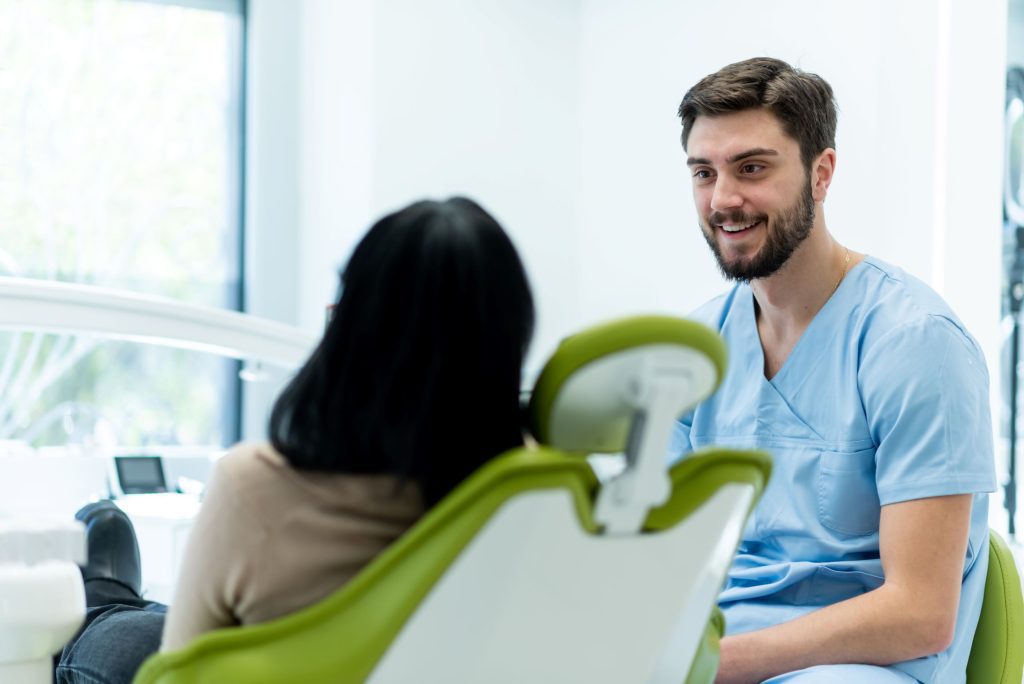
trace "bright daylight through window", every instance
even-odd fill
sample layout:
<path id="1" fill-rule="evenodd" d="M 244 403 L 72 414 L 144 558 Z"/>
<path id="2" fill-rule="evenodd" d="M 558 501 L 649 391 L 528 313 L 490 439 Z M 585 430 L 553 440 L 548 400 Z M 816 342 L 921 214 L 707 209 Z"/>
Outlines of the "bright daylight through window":
<path id="1" fill-rule="evenodd" d="M 244 20 L 240 2 L 149 2 L 138 0 L 0 0 L 0 164 L 0 275 L 92 284 L 173 298 L 190 303 L 232 309 L 240 306 L 241 109 Z M 141 446 L 148 444 L 228 444 L 238 437 L 237 363 L 208 354 L 91 337 L 15 330 L 0 332 L 0 440 L 22 440 L 33 446 L 68 444 Z"/>

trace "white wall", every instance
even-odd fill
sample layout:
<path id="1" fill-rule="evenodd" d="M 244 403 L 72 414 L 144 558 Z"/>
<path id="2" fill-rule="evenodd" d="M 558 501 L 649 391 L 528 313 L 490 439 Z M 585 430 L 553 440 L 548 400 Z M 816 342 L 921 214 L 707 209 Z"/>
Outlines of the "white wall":
<path id="1" fill-rule="evenodd" d="M 826 78 L 834 87 L 841 111 L 837 138 L 838 168 L 826 206 L 827 225 L 842 243 L 899 265 L 941 290 L 982 343 L 990 360 L 995 362 L 998 338 L 1001 123 L 1005 5 L 989 2 L 985 8 L 958 6 L 956 16 L 944 24 L 952 52 L 945 62 L 939 56 L 941 1 L 826 3 L 793 0 L 765 3 L 754 0 L 699 4 L 658 1 L 626 4 L 612 0 L 595 0 L 584 5 L 582 49 L 582 123 L 584 140 L 580 197 L 583 232 L 589 236 L 582 253 L 583 311 L 591 319 L 614 307 L 616 312 L 647 308 L 687 311 L 723 288 L 698 231 L 678 138 L 679 124 L 673 113 L 686 89 L 704 75 L 730 62 L 761 54 L 777 56 Z"/>
<path id="2" fill-rule="evenodd" d="M 302 0 L 300 17 L 301 49 L 299 80 L 301 84 L 300 141 L 300 205 L 299 230 L 301 267 L 299 271 L 297 316 L 299 325 L 314 332 L 323 329 L 326 305 L 332 303 L 337 291 L 339 267 L 376 212 L 371 204 L 376 140 L 373 128 L 374 63 L 373 58 L 373 3 L 368 0 Z"/>
<path id="3" fill-rule="evenodd" d="M 691 83 L 728 62 L 767 53 L 824 76 L 834 86 L 840 106 L 837 175 L 825 207 L 829 226 L 843 243 L 897 264 L 931 283 L 944 294 L 983 345 L 993 369 L 998 343 L 1001 129 L 1006 2 L 963 4 L 947 0 L 841 3 L 741 0 L 701 4 L 662 0 L 629 3 L 618 0 L 442 0 L 426 3 L 409 0 L 303 0 L 250 0 L 252 13 L 298 7 L 298 54 L 293 81 L 300 82 L 297 180 L 295 225 L 299 263 L 266 276 L 276 289 L 294 296 L 294 319 L 313 330 L 322 324 L 323 305 L 334 294 L 335 270 L 374 216 L 423 196 L 472 195 L 502 220 L 524 255 L 541 313 L 530 364 L 536 367 L 561 336 L 591 321 L 633 311 L 687 312 L 724 287 L 698 231 L 674 112 Z"/>
<path id="4" fill-rule="evenodd" d="M 299 297 L 297 285 L 306 268 L 300 248 L 306 230 L 302 229 L 299 167 L 302 154 L 301 98 L 300 17 L 291 0 L 254 0 L 249 3 L 247 65 L 246 195 L 245 208 L 245 308 L 248 312 L 290 324 L 299 324 Z M 285 381 L 286 373 L 268 367 L 264 381 L 244 383 L 242 395 L 242 438 L 263 439 L 269 407 Z"/>
<path id="5" fill-rule="evenodd" d="M 531 348 L 535 366 L 567 331 L 564 319 L 579 302 L 578 262 L 582 253 L 576 234 L 578 202 L 575 174 L 580 147 L 577 83 L 582 66 L 579 60 L 579 0 L 517 0 L 432 0 L 391 0 L 375 3 L 374 52 L 373 206 L 376 214 L 399 207 L 416 197 L 464 194 L 476 199 L 508 229 L 524 257 L 538 305 L 538 333 Z"/>
<path id="6" fill-rule="evenodd" d="M 536 355 L 551 348 L 565 331 L 559 322 L 578 302 L 576 267 L 576 167 L 578 156 L 579 1 L 438 0 L 434 2 L 350 0 L 342 4 L 333 0 L 251 0 L 251 109 L 268 108 L 295 128 L 284 132 L 297 140 L 296 160 L 281 154 L 276 173 L 290 182 L 279 188 L 253 184 L 253 242 L 299 262 L 278 274 L 257 264 L 249 277 L 267 296 L 252 295 L 250 310 L 317 330 L 323 325 L 323 308 L 335 294 L 338 268 L 372 220 L 415 199 L 465 194 L 478 200 L 508 227 L 523 255 L 540 304 Z M 263 52 L 288 63 L 294 74 L 278 96 L 257 93 L 259 82 L 269 80 L 257 72 Z M 257 162 L 261 145 L 278 150 L 280 129 L 256 125 L 250 128 Z M 290 218 L 277 211 L 274 223 L 260 220 L 259 205 L 265 201 L 273 207 L 295 202 Z M 277 304 L 283 296 L 293 303 L 285 315 Z M 295 95 L 296 106 L 281 102 Z M 289 200 L 274 199 L 274 192 L 288 196 Z"/>

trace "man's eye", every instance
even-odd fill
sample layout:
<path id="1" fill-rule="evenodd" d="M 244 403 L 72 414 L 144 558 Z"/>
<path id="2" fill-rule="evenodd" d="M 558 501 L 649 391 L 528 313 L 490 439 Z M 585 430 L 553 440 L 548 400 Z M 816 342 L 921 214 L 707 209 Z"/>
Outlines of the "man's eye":
<path id="1" fill-rule="evenodd" d="M 765 168 L 763 164 L 750 163 L 744 164 L 741 168 L 741 172 L 746 174 L 750 174 L 755 173 Z"/>
<path id="2" fill-rule="evenodd" d="M 704 180 L 711 178 L 711 172 L 706 169 L 698 169 L 693 173 L 693 177 L 697 179 Z"/>

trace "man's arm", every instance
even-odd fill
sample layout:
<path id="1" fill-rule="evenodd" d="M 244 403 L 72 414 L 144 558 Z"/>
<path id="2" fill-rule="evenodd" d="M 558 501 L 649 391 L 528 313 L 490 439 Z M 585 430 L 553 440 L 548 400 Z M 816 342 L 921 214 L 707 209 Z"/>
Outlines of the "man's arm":
<path id="1" fill-rule="evenodd" d="M 972 495 L 966 494 L 914 500 L 882 506 L 880 522 L 880 555 L 885 577 L 884 584 L 871 592 L 831 605 L 792 621 L 758 631 L 722 638 L 718 684 L 760 682 L 770 677 L 820 664 L 845 663 L 890 664 L 939 652 L 950 646 L 955 628 L 972 505 Z"/>

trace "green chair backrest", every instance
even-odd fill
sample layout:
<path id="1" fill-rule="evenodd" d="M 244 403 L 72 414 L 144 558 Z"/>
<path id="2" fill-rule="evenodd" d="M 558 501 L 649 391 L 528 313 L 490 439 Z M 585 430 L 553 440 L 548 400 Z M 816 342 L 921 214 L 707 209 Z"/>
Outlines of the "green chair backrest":
<path id="1" fill-rule="evenodd" d="M 1022 596 L 1021 580 L 1012 553 L 1002 538 L 994 531 L 990 531 L 989 562 L 982 608 L 967 667 L 967 683 L 972 684 L 1020 684 L 1024 672 L 1024 600 Z"/>
<path id="2" fill-rule="evenodd" d="M 323 601 L 298 613 L 264 624 L 216 631 L 202 636 L 180 651 L 154 655 L 143 665 L 135 680 L 136 684 L 209 684 L 224 682 L 268 683 L 272 682 L 335 683 L 366 682 L 423 599 L 490 518 L 509 501 L 524 493 L 557 489 L 570 494 L 582 529 L 594 532 L 591 510 L 597 484 L 591 470 L 582 459 L 547 448 L 514 450 L 499 457 L 474 474 L 345 587 Z M 671 472 L 675 486 L 672 498 L 652 514 L 648 525 L 653 534 L 672 526 L 731 484 L 748 484 L 755 493 L 750 503 L 751 508 L 769 476 L 771 460 L 761 453 L 716 451 L 699 454 L 676 465 Z"/>
<path id="3" fill-rule="evenodd" d="M 513 450 L 491 461 L 458 487 L 402 537 L 380 554 L 365 570 L 336 593 L 309 608 L 269 623 L 220 630 L 203 635 L 180 651 L 158 654 L 146 661 L 134 680 L 135 684 L 193 684 L 282 682 L 327 683 L 364 682 L 414 610 L 445 570 L 488 519 L 505 501 L 523 491 L 560 488 L 569 492 L 577 506 L 581 526 L 591 527 L 588 502 L 597 483 L 592 472 L 583 461 L 565 456 L 551 449 Z"/>

